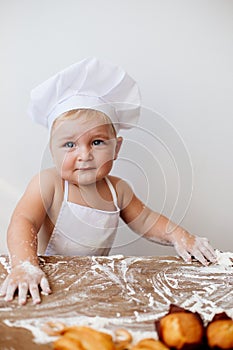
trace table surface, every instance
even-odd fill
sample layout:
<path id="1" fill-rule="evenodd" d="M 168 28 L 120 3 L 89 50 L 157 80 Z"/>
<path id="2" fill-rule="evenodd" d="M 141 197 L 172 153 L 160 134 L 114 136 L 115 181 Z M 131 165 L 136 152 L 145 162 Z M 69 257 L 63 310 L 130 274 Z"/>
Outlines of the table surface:
<path id="1" fill-rule="evenodd" d="M 194 312 L 198 311 L 205 322 L 210 321 L 217 312 L 226 311 L 230 317 L 233 317 L 233 267 L 218 265 L 201 266 L 198 262 L 186 263 L 179 258 L 173 257 L 126 257 L 120 256 L 100 257 L 40 257 L 40 263 L 42 268 L 48 276 L 53 293 L 48 296 L 43 295 L 41 304 L 34 306 L 29 298 L 27 305 L 20 307 L 17 303 L 17 298 L 11 303 L 6 303 L 2 297 L 0 301 L 0 349 L 10 350 L 27 349 L 52 349 L 51 339 L 40 328 L 48 321 L 61 321 L 67 324 L 87 325 L 101 330 L 105 329 L 110 331 L 120 327 L 125 327 L 135 334 L 151 334 L 157 337 L 154 325 L 154 321 L 167 313 L 171 304 L 178 305 Z M 0 283 L 4 280 L 10 267 L 6 256 L 0 256 Z"/>

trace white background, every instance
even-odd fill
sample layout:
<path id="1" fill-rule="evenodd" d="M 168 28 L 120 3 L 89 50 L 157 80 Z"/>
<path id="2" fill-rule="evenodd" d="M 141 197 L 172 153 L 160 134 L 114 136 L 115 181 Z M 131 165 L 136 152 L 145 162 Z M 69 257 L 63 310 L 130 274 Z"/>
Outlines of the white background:
<path id="1" fill-rule="evenodd" d="M 47 130 L 31 122 L 26 114 L 31 89 L 65 67 L 89 56 L 95 56 L 123 66 L 138 83 L 141 89 L 143 104 L 143 112 L 138 129 L 124 135 L 125 144 L 113 172 L 128 179 L 140 197 L 156 210 L 161 211 L 193 233 L 208 237 L 214 247 L 223 250 L 232 250 L 233 217 L 232 213 L 233 175 L 232 151 L 233 147 L 233 0 L 227 0 L 21 0 L 0 1 L 0 106 L 1 116 L 0 139 L 0 228 L 1 242 L 0 253 L 6 253 L 6 232 L 12 211 L 31 177 L 46 165 L 44 152 L 48 139 Z M 174 253 L 173 249 L 147 242 L 120 225 L 119 234 L 113 253 L 121 253 L 127 255 L 157 255 Z"/>

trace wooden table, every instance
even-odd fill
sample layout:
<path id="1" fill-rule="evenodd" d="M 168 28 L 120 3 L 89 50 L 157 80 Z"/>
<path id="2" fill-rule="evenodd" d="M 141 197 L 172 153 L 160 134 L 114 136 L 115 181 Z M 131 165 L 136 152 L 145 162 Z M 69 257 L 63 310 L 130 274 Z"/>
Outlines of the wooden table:
<path id="1" fill-rule="evenodd" d="M 33 305 L 30 298 L 25 306 L 19 307 L 16 299 L 10 303 L 5 302 L 3 298 L 0 299 L 0 349 L 11 350 L 31 349 L 52 349 L 51 342 L 41 330 L 41 326 L 48 321 L 62 321 L 68 325 L 73 324 L 87 325 L 110 331 L 123 326 L 135 334 L 153 334 L 157 337 L 154 326 L 154 321 L 164 315 L 168 311 L 170 304 L 176 304 L 192 311 L 198 311 L 205 321 L 211 320 L 214 314 L 224 310 L 233 318 L 233 267 L 227 267 L 219 265 L 212 265 L 205 267 L 196 262 L 188 264 L 175 257 L 134 257 L 112 256 L 106 257 L 40 257 L 41 266 L 48 276 L 53 292 L 50 296 L 42 296 L 42 303 L 38 305 Z M 0 256 L 0 284 L 7 275 L 8 261 L 7 256 Z"/>

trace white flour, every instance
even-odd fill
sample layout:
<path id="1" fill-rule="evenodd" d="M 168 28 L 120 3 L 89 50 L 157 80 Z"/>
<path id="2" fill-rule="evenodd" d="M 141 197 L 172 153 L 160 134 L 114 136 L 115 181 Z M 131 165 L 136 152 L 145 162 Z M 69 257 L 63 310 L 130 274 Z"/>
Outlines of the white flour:
<path id="1" fill-rule="evenodd" d="M 218 250 L 216 250 L 217 257 L 217 261 L 216 264 L 224 267 L 233 267 L 233 253 L 229 252 L 221 252 Z"/>
<path id="2" fill-rule="evenodd" d="M 7 272 L 8 274 L 10 271 L 10 265 L 7 261 L 5 257 L 0 257 L 0 262 L 4 268 Z"/>

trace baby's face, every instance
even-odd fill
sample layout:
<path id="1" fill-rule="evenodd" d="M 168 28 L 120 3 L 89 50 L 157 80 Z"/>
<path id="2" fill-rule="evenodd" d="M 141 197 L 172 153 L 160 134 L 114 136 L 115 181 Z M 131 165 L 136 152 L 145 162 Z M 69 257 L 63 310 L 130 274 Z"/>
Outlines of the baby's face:
<path id="1" fill-rule="evenodd" d="M 122 137 L 116 137 L 111 125 L 106 123 L 106 121 L 100 117 L 88 120 L 85 118 L 79 117 L 76 119 L 68 119 L 57 121 L 52 131 L 50 143 L 51 151 L 55 165 L 63 179 L 67 180 L 72 183 L 79 185 L 88 185 L 96 182 L 104 178 L 109 173 L 112 168 L 113 162 L 116 158 L 120 148 L 122 140 Z"/>

